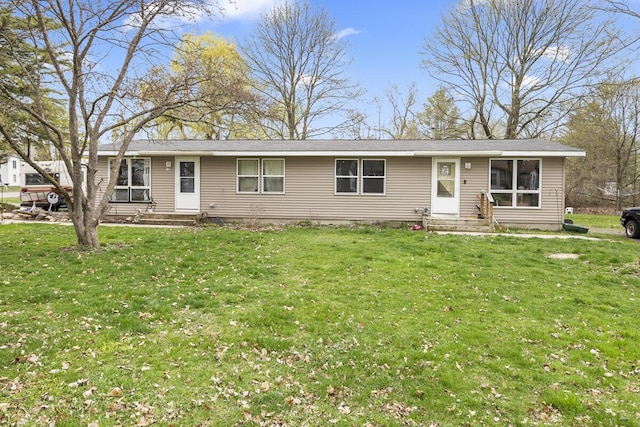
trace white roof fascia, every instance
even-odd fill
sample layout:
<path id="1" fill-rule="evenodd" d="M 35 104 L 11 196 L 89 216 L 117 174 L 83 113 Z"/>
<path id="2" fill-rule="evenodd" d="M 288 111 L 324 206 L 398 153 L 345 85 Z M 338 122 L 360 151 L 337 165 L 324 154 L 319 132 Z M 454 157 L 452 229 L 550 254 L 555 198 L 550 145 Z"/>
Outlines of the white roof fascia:
<path id="1" fill-rule="evenodd" d="M 418 152 L 415 152 L 415 157 L 470 157 L 474 156 L 478 157 L 497 156 L 501 156 L 503 152 L 497 151 L 422 151 Z"/>
<path id="2" fill-rule="evenodd" d="M 97 154 L 98 157 L 105 156 L 114 156 L 114 157 L 119 153 L 116 151 L 98 151 Z M 126 151 L 125 154 L 126 157 L 137 156 L 143 155 L 136 151 Z"/>
<path id="3" fill-rule="evenodd" d="M 141 151 L 126 151 L 124 156 L 185 156 L 244 157 L 248 156 L 255 157 L 268 157 L 272 156 L 285 157 L 459 157 L 575 157 L 585 157 L 585 151 L 152 151 L 143 150 Z M 116 156 L 118 151 L 98 151 L 98 156 Z"/>
<path id="4" fill-rule="evenodd" d="M 585 157 L 586 153 L 583 151 L 503 151 L 502 154 L 503 157 Z"/>
<path id="5" fill-rule="evenodd" d="M 218 156 L 236 157 L 245 156 L 263 157 L 268 156 L 291 157 L 415 157 L 414 151 L 221 151 L 209 152 L 209 155 Z"/>

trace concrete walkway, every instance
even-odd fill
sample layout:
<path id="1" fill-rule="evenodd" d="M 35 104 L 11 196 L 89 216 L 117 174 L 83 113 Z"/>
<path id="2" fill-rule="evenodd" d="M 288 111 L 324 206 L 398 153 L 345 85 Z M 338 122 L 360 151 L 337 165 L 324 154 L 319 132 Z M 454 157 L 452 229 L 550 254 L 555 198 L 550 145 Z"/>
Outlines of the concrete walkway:
<path id="1" fill-rule="evenodd" d="M 580 234 L 550 234 L 518 233 L 507 233 L 509 232 L 491 233 L 465 232 L 449 232 L 443 231 L 441 232 L 434 232 L 435 234 L 450 235 L 484 236 L 485 237 L 505 237 L 528 238 L 553 239 L 575 239 L 595 241 L 613 241 L 602 237 L 593 237 Z M 618 234 L 624 236 L 623 232 Z M 611 232 L 606 234 L 612 234 Z"/>
<path id="2" fill-rule="evenodd" d="M 555 234 L 533 233 L 520 233 L 498 232 L 491 233 L 479 232 L 436 231 L 432 232 L 427 232 L 426 237 L 430 234 L 449 235 L 459 235 L 483 237 L 503 237 L 526 238 L 553 239 L 575 239 L 593 241 L 614 241 L 605 237 L 597 237 L 587 236 L 583 234 Z M 11 224 L 33 224 L 37 223 L 46 224 L 73 225 L 70 221 L 45 221 L 14 219 L 4 219 L 0 218 L 0 225 Z M 100 226 L 116 226 L 133 227 L 156 228 L 182 228 L 185 226 L 173 225 L 151 225 L 132 223 L 100 223 Z M 614 236 L 625 237 L 624 230 L 618 232 L 610 229 L 606 230 L 600 230 L 594 229 L 593 232 L 600 234 L 608 234 Z M 640 239 L 635 240 L 640 244 Z"/>

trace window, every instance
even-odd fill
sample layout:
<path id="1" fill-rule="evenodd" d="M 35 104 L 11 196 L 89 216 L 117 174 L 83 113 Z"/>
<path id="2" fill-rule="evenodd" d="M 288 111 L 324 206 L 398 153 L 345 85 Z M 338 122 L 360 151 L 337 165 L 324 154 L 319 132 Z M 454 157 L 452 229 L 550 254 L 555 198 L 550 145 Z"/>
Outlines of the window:
<path id="1" fill-rule="evenodd" d="M 356 194 L 358 190 L 358 159 L 340 159 L 336 161 L 336 193 L 351 193 Z"/>
<path id="2" fill-rule="evenodd" d="M 151 162 L 149 158 L 137 158 L 133 159 L 123 159 L 119 165 L 115 188 L 111 198 L 111 202 L 149 202 L 151 199 L 150 194 L 150 174 Z M 109 159 L 110 172 L 113 165 L 114 159 Z"/>
<path id="3" fill-rule="evenodd" d="M 38 173 L 25 173 L 25 185 L 50 185 L 50 183 L 45 177 Z M 51 177 L 53 177 L 56 182 L 60 182 L 60 173 L 50 173 Z"/>
<path id="4" fill-rule="evenodd" d="M 17 160 L 12 160 L 12 167 L 14 170 L 17 169 Z"/>
<path id="5" fill-rule="evenodd" d="M 378 159 L 337 159 L 335 172 L 336 178 L 335 190 L 337 194 L 385 194 L 386 167 L 386 161 Z"/>
<path id="6" fill-rule="evenodd" d="M 237 159 L 237 193 L 244 193 L 283 194 L 285 191 L 285 166 L 284 159 Z"/>
<path id="7" fill-rule="evenodd" d="M 263 193 L 284 193 L 284 160 L 280 159 L 264 159 L 262 162 L 262 182 L 263 184 L 262 189 Z"/>
<path id="8" fill-rule="evenodd" d="M 540 172 L 541 160 L 537 159 L 491 159 L 491 192 L 497 207 L 540 207 Z"/>
<path id="9" fill-rule="evenodd" d="M 178 163 L 179 167 L 180 193 L 195 193 L 195 181 L 196 177 L 195 170 L 195 161 L 181 161 Z"/>

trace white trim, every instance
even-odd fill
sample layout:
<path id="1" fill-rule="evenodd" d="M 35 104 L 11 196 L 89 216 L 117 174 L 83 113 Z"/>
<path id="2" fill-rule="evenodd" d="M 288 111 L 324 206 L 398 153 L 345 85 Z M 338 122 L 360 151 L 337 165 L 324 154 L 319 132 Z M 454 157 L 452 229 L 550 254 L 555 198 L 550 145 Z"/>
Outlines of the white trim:
<path id="1" fill-rule="evenodd" d="M 142 156 L 134 157 L 126 156 L 121 159 L 121 161 L 126 161 L 127 167 L 127 185 L 121 185 L 115 184 L 113 191 L 109 199 L 109 203 L 150 203 L 152 198 L 152 188 L 151 184 L 152 176 L 152 159 L 147 156 Z M 147 177 L 149 181 L 148 185 L 140 186 L 136 186 L 132 185 L 133 172 L 132 167 L 132 160 L 143 160 L 145 169 L 148 166 L 149 173 Z M 133 190 L 148 190 L 149 200 L 132 200 L 131 194 Z M 127 190 L 128 196 L 128 201 L 114 199 L 117 190 Z M 115 157 L 110 157 L 107 161 L 108 171 L 107 175 L 109 182 L 111 179 L 112 162 L 116 161 Z M 120 170 L 120 165 L 118 165 L 118 175 Z"/>
<path id="2" fill-rule="evenodd" d="M 261 163 L 259 158 L 249 157 L 243 158 L 236 158 L 236 194 L 260 194 L 260 188 L 261 184 L 260 181 Z M 254 175 L 239 175 L 239 165 L 240 161 L 253 161 L 257 163 L 256 174 Z M 257 182 L 256 183 L 256 191 L 240 191 L 240 178 L 255 178 Z"/>
<path id="3" fill-rule="evenodd" d="M 191 156 L 238 157 L 324 157 L 340 157 L 344 158 L 353 157 L 452 157 L 569 157 L 585 157 L 585 151 L 499 151 L 495 150 L 489 151 L 476 150 L 464 151 L 154 151 L 127 151 L 124 155 L 128 157 L 137 156 Z M 115 156 L 118 152 L 112 151 L 98 151 L 98 156 Z"/>
<path id="4" fill-rule="evenodd" d="M 261 158 L 259 166 L 260 170 L 260 193 L 267 195 L 277 195 L 286 194 L 286 162 L 285 158 L 276 158 L 270 157 L 268 158 Z M 270 161 L 274 160 L 282 162 L 282 175 L 265 175 L 264 170 L 264 164 L 265 160 Z M 265 184 L 264 180 L 266 178 L 282 178 L 282 191 L 265 191 Z"/>
<path id="5" fill-rule="evenodd" d="M 240 157 L 236 159 L 236 194 L 245 195 L 253 195 L 257 194 L 264 195 L 282 195 L 286 194 L 286 159 L 278 157 L 268 157 L 264 158 L 250 157 Z M 264 160 L 272 160 L 281 161 L 283 166 L 283 175 L 264 175 Z M 239 161 L 257 161 L 257 175 L 239 175 Z M 282 191 L 266 191 L 264 187 L 264 177 L 282 178 Z M 240 191 L 240 187 L 239 185 L 241 177 L 252 178 L 257 178 L 257 191 Z"/>
<path id="6" fill-rule="evenodd" d="M 378 197 L 386 195 L 387 173 L 387 159 L 383 158 L 371 158 L 367 157 L 363 158 L 346 158 L 338 157 L 334 159 L 334 195 L 341 196 L 371 196 Z M 364 176 L 364 161 L 382 161 L 384 165 L 384 176 Z M 353 161 L 357 161 L 357 174 L 352 176 L 350 175 L 337 175 L 337 169 L 336 171 L 337 162 L 342 160 Z M 364 183 L 366 179 L 383 179 L 383 190 L 381 193 L 375 192 L 364 192 Z M 338 178 L 346 179 L 355 178 L 356 180 L 356 192 L 338 192 Z"/>
<path id="7" fill-rule="evenodd" d="M 460 180 L 461 174 L 461 157 L 432 157 L 431 189 L 431 212 L 433 216 L 456 217 L 460 216 L 461 190 Z M 443 197 L 438 197 L 438 177 L 439 175 L 437 167 L 438 163 L 445 163 L 455 163 L 455 168 L 453 180 L 454 184 L 454 196 L 449 198 Z"/>
<path id="8" fill-rule="evenodd" d="M 578 152 L 572 151 L 544 152 L 546 151 L 504 151 L 500 153 L 500 157 L 517 157 L 521 158 L 542 157 L 585 157 L 586 153 L 583 151 Z"/>
<path id="9" fill-rule="evenodd" d="M 501 194 L 508 194 L 512 195 L 512 200 L 511 205 L 495 205 L 495 208 L 500 210 L 507 209 L 514 209 L 518 210 L 527 209 L 531 210 L 532 209 L 538 210 L 542 209 L 542 198 L 543 192 L 542 187 L 543 167 L 543 158 L 538 158 L 520 157 L 506 158 L 498 157 L 498 158 L 489 158 L 489 175 L 488 179 L 490 192 L 495 196 Z M 491 189 L 492 181 L 492 161 L 512 161 L 513 163 L 512 189 L 510 190 Z M 538 190 L 525 189 L 521 190 L 517 188 L 518 176 L 518 161 L 538 161 Z M 537 194 L 538 198 L 538 206 L 518 206 L 518 195 Z"/>
<path id="10" fill-rule="evenodd" d="M 175 183 L 174 206 L 175 211 L 180 212 L 200 212 L 201 193 L 200 182 L 200 157 L 196 156 L 177 156 L 174 158 L 175 166 L 174 179 Z M 194 193 L 182 193 L 180 190 L 181 179 L 180 170 L 180 165 L 181 161 L 186 163 L 193 162 L 194 164 Z"/>

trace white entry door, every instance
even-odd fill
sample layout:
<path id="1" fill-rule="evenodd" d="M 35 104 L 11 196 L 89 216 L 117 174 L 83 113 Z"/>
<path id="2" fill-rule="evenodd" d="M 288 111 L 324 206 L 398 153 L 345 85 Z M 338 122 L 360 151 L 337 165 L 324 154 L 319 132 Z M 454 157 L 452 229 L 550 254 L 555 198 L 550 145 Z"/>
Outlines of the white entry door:
<path id="1" fill-rule="evenodd" d="M 455 216 L 459 215 L 460 197 L 460 158 L 450 159 L 434 158 L 432 166 L 432 186 L 431 207 L 432 215 L 450 215 Z"/>
<path id="2" fill-rule="evenodd" d="M 199 157 L 176 157 L 176 165 L 175 169 L 176 173 L 176 184 L 175 207 L 176 211 L 200 211 L 200 161 Z"/>

